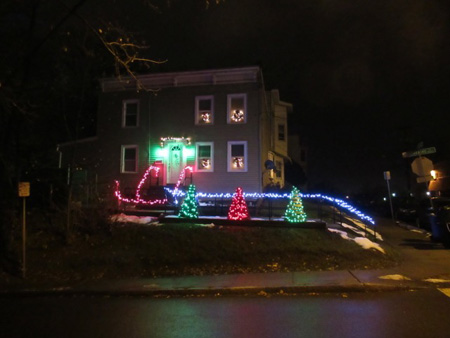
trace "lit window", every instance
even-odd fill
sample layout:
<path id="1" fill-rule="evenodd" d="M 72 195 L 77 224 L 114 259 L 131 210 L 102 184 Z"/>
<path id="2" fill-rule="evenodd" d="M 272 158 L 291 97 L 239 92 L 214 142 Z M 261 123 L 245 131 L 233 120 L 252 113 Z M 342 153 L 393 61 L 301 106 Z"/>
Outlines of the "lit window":
<path id="1" fill-rule="evenodd" d="M 129 145 L 125 146 L 122 146 L 121 157 L 121 173 L 135 173 L 137 172 L 138 164 L 138 148 L 136 145 L 132 145 L 128 146 Z"/>
<path id="2" fill-rule="evenodd" d="M 122 127 L 136 127 L 138 126 L 139 116 L 139 102 L 136 100 L 125 100 L 127 101 L 123 101 L 122 114 Z"/>
<path id="3" fill-rule="evenodd" d="M 227 158 L 228 162 L 228 172 L 247 172 L 247 141 L 229 141 L 228 144 L 228 154 Z"/>
<path id="4" fill-rule="evenodd" d="M 232 94 L 228 96 L 228 123 L 233 124 L 239 124 L 246 123 L 247 117 L 246 94 Z"/>
<path id="5" fill-rule="evenodd" d="M 276 174 L 277 178 L 281 178 L 282 176 L 283 166 L 283 162 L 279 161 L 276 161 Z"/>
<path id="6" fill-rule="evenodd" d="M 196 96 L 195 109 L 196 113 L 195 114 L 195 123 L 198 125 L 204 125 L 213 124 L 214 116 L 214 112 L 213 108 L 214 104 L 213 96 Z"/>
<path id="7" fill-rule="evenodd" d="M 283 141 L 285 141 L 285 125 L 283 124 L 279 124 L 278 127 L 278 140 Z"/>
<path id="8" fill-rule="evenodd" d="M 214 171 L 213 152 L 213 143 L 211 142 L 201 142 L 196 144 L 197 152 L 196 150 L 197 158 L 197 171 L 211 172 Z"/>

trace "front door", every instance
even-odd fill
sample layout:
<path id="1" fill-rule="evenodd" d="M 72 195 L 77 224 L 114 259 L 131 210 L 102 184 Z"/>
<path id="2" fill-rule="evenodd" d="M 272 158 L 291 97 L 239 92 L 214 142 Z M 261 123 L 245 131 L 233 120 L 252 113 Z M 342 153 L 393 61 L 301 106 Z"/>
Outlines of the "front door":
<path id="1" fill-rule="evenodd" d="M 182 149 L 182 145 L 178 143 L 169 144 L 169 155 L 167 167 L 168 172 L 167 173 L 167 184 L 177 184 L 183 166 Z"/>

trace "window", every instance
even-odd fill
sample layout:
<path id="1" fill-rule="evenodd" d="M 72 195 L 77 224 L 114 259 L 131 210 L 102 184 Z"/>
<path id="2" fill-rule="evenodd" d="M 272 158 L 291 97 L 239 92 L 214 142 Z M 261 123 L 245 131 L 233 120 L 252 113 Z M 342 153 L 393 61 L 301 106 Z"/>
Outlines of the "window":
<path id="1" fill-rule="evenodd" d="M 247 117 L 246 94 L 229 94 L 228 97 L 228 124 L 239 124 L 246 123 Z"/>
<path id="2" fill-rule="evenodd" d="M 247 141 L 229 141 L 228 144 L 228 154 L 227 158 L 228 166 L 228 172 L 247 172 Z"/>
<path id="3" fill-rule="evenodd" d="M 277 178 L 281 178 L 282 176 L 283 166 L 283 162 L 281 161 L 276 161 L 276 176 Z"/>
<path id="4" fill-rule="evenodd" d="M 195 114 L 195 124 L 200 125 L 208 125 L 213 124 L 214 116 L 214 109 L 213 111 L 214 101 L 213 96 L 196 96 L 195 109 L 196 113 Z"/>
<path id="5" fill-rule="evenodd" d="M 138 126 L 139 116 L 139 101 L 137 100 L 125 100 L 127 101 L 123 101 L 122 116 L 122 127 L 136 127 Z"/>
<path id="6" fill-rule="evenodd" d="M 285 141 L 285 125 L 283 124 L 279 124 L 278 127 L 278 140 L 283 141 Z"/>
<path id="7" fill-rule="evenodd" d="M 214 170 L 213 151 L 213 142 L 200 142 L 196 144 L 196 148 L 197 160 L 196 159 L 197 167 L 197 171 L 206 172 L 213 172 Z"/>
<path id="8" fill-rule="evenodd" d="M 122 146 L 121 157 L 121 173 L 135 173 L 137 172 L 138 164 L 138 147 L 135 145 L 128 145 L 126 146 Z"/>

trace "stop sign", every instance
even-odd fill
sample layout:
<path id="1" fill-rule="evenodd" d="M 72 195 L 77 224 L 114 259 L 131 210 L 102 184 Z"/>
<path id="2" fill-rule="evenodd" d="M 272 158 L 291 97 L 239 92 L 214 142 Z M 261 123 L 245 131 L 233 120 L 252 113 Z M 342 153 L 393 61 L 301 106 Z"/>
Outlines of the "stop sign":
<path id="1" fill-rule="evenodd" d="M 421 176 L 426 176 L 430 175 L 430 171 L 433 170 L 433 165 L 432 161 L 425 157 L 418 157 L 412 162 L 411 166 L 412 170 L 416 175 Z"/>

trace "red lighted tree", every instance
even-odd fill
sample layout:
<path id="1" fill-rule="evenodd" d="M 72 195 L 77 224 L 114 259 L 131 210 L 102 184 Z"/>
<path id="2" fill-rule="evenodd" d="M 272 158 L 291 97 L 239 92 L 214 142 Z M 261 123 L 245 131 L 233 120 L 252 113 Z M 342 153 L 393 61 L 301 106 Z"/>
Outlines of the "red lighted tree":
<path id="1" fill-rule="evenodd" d="M 231 220 L 249 220 L 250 218 L 246 202 L 243 195 L 243 190 L 239 186 L 236 190 L 236 192 L 233 197 L 228 213 L 228 219 Z"/>

